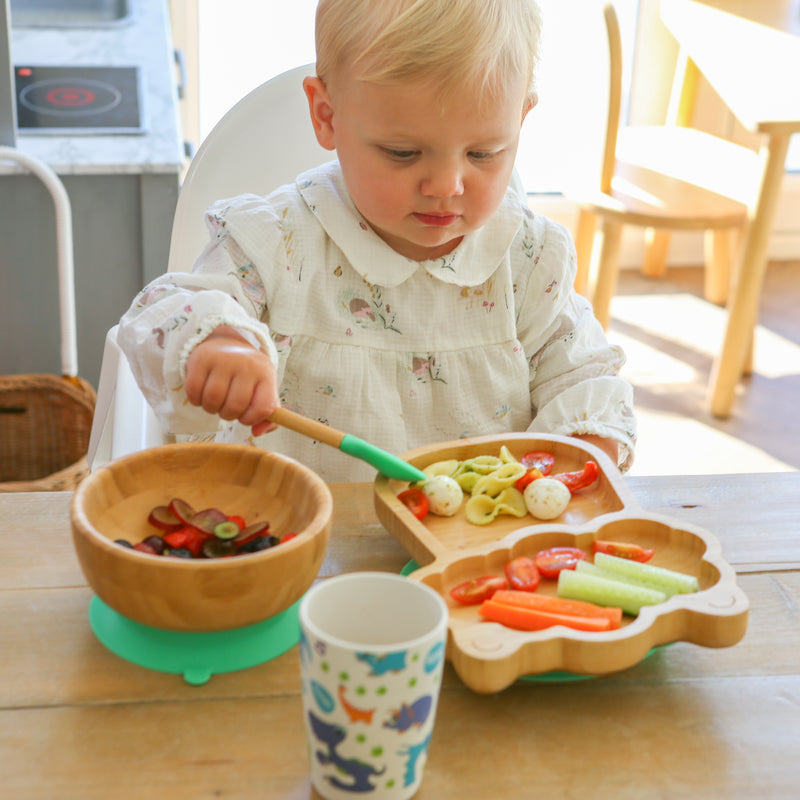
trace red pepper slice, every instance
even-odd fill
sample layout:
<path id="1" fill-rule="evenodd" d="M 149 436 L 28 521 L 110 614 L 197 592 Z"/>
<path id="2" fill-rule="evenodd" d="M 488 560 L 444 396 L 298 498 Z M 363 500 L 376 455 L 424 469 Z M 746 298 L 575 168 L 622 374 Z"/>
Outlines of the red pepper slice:
<path id="1" fill-rule="evenodd" d="M 587 461 L 583 470 L 576 471 L 557 474 L 552 477 L 563 482 L 572 494 L 591 485 L 599 477 L 599 468 L 596 462 L 592 461 Z"/>
<path id="2" fill-rule="evenodd" d="M 580 549 L 575 547 L 559 546 L 546 549 L 537 553 L 534 560 L 537 568 L 542 577 L 555 580 L 562 569 L 574 569 L 579 560 L 586 560 L 586 553 Z"/>
<path id="3" fill-rule="evenodd" d="M 532 451 L 522 456 L 521 463 L 528 469 L 538 469 L 543 477 L 549 475 L 553 468 L 555 460 L 555 456 L 549 452 L 543 451 Z"/>
<path id="4" fill-rule="evenodd" d="M 469 580 L 453 588 L 450 592 L 451 597 L 458 602 L 465 605 L 477 605 L 490 598 L 496 591 L 508 588 L 505 578 L 498 576 L 485 576 Z"/>
<path id="5" fill-rule="evenodd" d="M 514 484 L 518 491 L 523 492 L 528 485 L 535 480 L 543 477 L 543 473 L 539 469 L 534 467 L 527 470 L 525 474 L 517 480 Z"/>
<path id="6" fill-rule="evenodd" d="M 598 552 L 622 558 L 625 558 L 640 562 L 645 562 L 651 559 L 654 554 L 654 550 L 649 548 L 644 548 L 638 545 L 630 543 L 622 543 L 599 540 L 593 541 L 593 552 L 598 553 Z"/>
<path id="7" fill-rule="evenodd" d="M 520 556 L 508 562 L 505 566 L 505 576 L 512 590 L 516 590 L 532 592 L 538 588 L 540 581 L 540 576 L 534 560 L 525 556 Z"/>
<path id="8" fill-rule="evenodd" d="M 163 538 L 170 548 L 176 549 L 182 547 L 188 549 L 194 557 L 199 557 L 202 550 L 203 544 L 210 536 L 195 528 L 191 527 L 186 527 L 167 534 Z"/>

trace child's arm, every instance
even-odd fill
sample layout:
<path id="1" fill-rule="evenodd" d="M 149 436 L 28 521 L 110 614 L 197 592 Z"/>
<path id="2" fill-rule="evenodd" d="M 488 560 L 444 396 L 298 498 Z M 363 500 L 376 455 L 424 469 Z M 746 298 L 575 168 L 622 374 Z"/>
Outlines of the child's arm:
<path id="1" fill-rule="evenodd" d="M 202 342 L 194 347 L 186 363 L 185 391 L 190 402 L 226 420 L 237 420 L 244 425 L 252 427 L 253 436 L 259 436 L 278 427 L 267 419 L 279 404 L 275 366 L 267 355 L 254 347 L 231 326 L 219 326 Z"/>
<path id="2" fill-rule="evenodd" d="M 619 454 L 619 444 L 616 440 L 595 435 L 578 435 L 574 437 L 598 447 L 609 456 L 615 466 L 618 464 Z"/>

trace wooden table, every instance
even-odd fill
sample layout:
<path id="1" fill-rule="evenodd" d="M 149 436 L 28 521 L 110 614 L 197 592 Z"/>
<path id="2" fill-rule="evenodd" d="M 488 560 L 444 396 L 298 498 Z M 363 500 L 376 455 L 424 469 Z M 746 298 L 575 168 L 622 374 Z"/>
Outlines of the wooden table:
<path id="1" fill-rule="evenodd" d="M 682 105 L 677 117 L 689 117 L 698 69 L 742 124 L 750 130 L 764 135 L 761 156 L 762 169 L 758 191 L 749 208 L 749 223 L 728 304 L 728 315 L 723 345 L 714 365 L 709 390 L 711 412 L 724 418 L 730 414 L 735 392 L 750 350 L 752 335 L 758 319 L 758 310 L 766 267 L 769 238 L 772 232 L 790 138 L 800 127 L 800 0 L 661 0 L 661 17 L 676 38 L 686 59 L 679 59 Z"/>
<path id="2" fill-rule="evenodd" d="M 498 695 L 479 695 L 466 688 L 448 665 L 420 800 L 531 798 L 687 798 L 709 800 L 797 798 L 800 762 L 800 472 L 779 474 L 627 479 L 640 507 L 701 526 L 715 533 L 752 604 L 748 633 L 737 646 L 716 651 L 678 642 L 660 650 L 630 670 L 607 677 L 562 683 L 520 682 Z M 86 619 L 91 596 L 73 553 L 68 521 L 69 493 L 0 495 L 0 796 L 5 800 L 168 800 L 310 798 L 309 768 L 303 729 L 297 648 L 262 666 L 214 677 L 204 686 L 190 686 L 179 677 L 134 666 L 110 653 L 95 638 Z M 334 532 L 322 574 L 368 569 L 400 571 L 408 557 L 376 520 L 369 484 L 334 484 Z"/>

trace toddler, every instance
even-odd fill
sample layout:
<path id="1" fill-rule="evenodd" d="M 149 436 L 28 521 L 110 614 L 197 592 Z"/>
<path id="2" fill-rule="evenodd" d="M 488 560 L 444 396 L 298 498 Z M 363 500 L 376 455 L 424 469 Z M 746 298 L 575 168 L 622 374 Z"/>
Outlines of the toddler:
<path id="1" fill-rule="evenodd" d="M 141 387 L 166 431 L 250 443 L 290 455 L 314 469 L 327 481 L 372 480 L 375 471 L 366 464 L 267 421 L 279 404 L 397 454 L 423 445 L 475 435 L 529 431 L 578 436 L 601 446 L 625 470 L 631 461 L 635 439 L 631 386 L 616 375 L 625 359 L 619 348 L 610 346 L 587 301 L 572 290 L 576 254 L 567 230 L 533 212 L 511 180 L 522 122 L 535 103 L 534 74 L 542 20 L 533 0 L 320 0 L 317 12 L 317 74 L 303 83 L 319 144 L 336 153 L 337 160 L 309 171 L 266 197 L 247 195 L 217 201 L 206 214 L 211 240 L 189 273 L 169 273 L 146 286 L 121 321 L 118 338 Z"/>

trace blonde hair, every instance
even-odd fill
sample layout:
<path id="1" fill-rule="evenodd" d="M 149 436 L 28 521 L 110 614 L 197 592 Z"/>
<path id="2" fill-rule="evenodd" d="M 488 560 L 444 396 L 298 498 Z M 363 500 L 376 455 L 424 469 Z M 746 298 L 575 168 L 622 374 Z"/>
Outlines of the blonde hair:
<path id="1" fill-rule="evenodd" d="M 541 14 L 535 0 L 319 0 L 316 19 L 317 74 L 326 83 L 333 81 L 340 70 L 347 68 L 356 79 L 377 83 L 424 80 L 438 82 L 443 98 L 456 87 L 471 86 L 483 96 L 500 94 L 510 78 L 523 74 L 527 82 L 526 103 L 536 101 L 534 77 L 541 33 Z"/>

